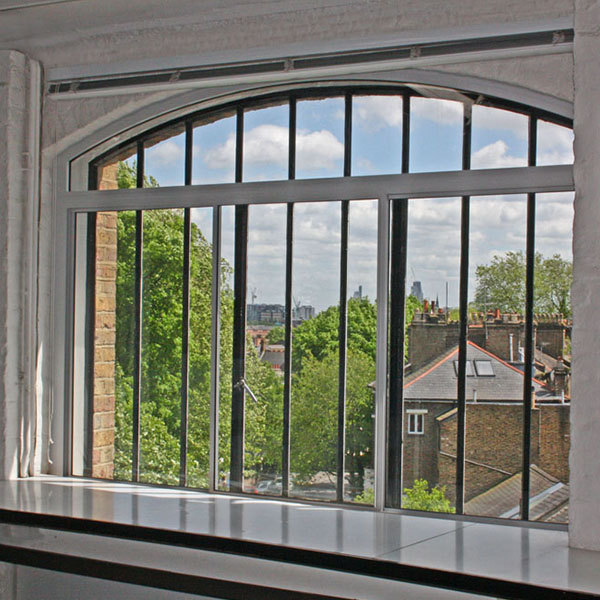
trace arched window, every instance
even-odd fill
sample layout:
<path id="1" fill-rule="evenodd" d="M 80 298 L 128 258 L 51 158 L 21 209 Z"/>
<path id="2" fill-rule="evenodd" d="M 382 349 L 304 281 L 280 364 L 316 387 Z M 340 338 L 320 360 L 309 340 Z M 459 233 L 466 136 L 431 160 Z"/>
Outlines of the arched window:
<path id="1" fill-rule="evenodd" d="M 184 113 L 95 153 L 89 164 L 89 190 L 73 207 L 74 272 L 73 433 L 71 471 L 77 475 L 327 501 L 556 521 L 568 492 L 568 432 L 572 179 L 572 134 L 569 119 L 538 109 L 462 91 L 418 86 L 325 87 L 266 94 Z"/>

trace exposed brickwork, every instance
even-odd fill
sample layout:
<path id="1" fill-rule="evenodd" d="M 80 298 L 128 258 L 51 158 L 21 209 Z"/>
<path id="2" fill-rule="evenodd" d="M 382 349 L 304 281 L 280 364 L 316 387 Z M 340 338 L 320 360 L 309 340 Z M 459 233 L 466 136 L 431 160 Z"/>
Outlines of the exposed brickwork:
<path id="1" fill-rule="evenodd" d="M 409 354 L 408 361 L 411 365 L 414 371 L 428 362 L 444 353 L 448 349 L 458 344 L 459 336 L 459 322 L 453 322 L 448 323 L 444 320 L 438 321 L 438 316 L 423 315 L 415 315 L 415 319 L 409 328 Z M 423 320 L 417 320 L 418 317 Z"/>
<path id="2" fill-rule="evenodd" d="M 424 416 L 424 435 L 408 434 L 408 414 L 405 410 L 404 422 L 403 471 L 403 479 L 405 487 L 410 487 L 416 479 L 424 478 L 429 482 L 437 482 L 439 477 L 437 461 L 438 447 L 437 427 L 436 416 L 453 408 L 452 404 L 440 402 L 435 403 L 427 402 L 405 402 L 406 410 L 420 409 L 429 411 Z"/>
<path id="3" fill-rule="evenodd" d="M 500 404 L 468 403 L 466 412 L 465 477 L 465 501 L 470 499 L 513 474 L 522 471 L 522 448 L 523 415 L 522 404 Z M 531 462 L 565 483 L 569 483 L 569 404 L 564 404 L 539 405 L 532 411 L 531 428 Z M 455 414 L 439 423 L 439 434 L 438 480 L 429 482 L 446 486 L 448 497 L 454 500 L 457 419 Z"/>
<path id="4" fill-rule="evenodd" d="M 117 222 L 117 212 L 103 212 L 97 214 L 96 223 L 95 331 L 94 340 L 94 382 L 92 426 L 92 449 L 91 472 L 92 477 L 112 478 L 114 467 L 115 406 L 115 351 L 116 329 L 116 292 Z M 99 189 L 116 189 L 117 164 L 102 168 Z"/>
<path id="5" fill-rule="evenodd" d="M 562 358 L 564 350 L 567 327 L 560 321 L 551 322 L 538 320 L 537 327 L 536 346 L 540 348 L 547 354 L 555 358 Z"/>
<path id="6" fill-rule="evenodd" d="M 489 324 L 484 328 L 487 334 L 487 338 L 482 347 L 505 361 L 519 361 L 519 348 L 524 346 L 524 323 L 499 322 Z"/>
<path id="7" fill-rule="evenodd" d="M 553 405 L 541 405 L 539 409 L 541 421 L 540 434 L 540 440 L 539 465 L 542 469 L 563 482 L 568 483 L 569 479 L 570 424 L 570 405 L 566 404 Z"/>

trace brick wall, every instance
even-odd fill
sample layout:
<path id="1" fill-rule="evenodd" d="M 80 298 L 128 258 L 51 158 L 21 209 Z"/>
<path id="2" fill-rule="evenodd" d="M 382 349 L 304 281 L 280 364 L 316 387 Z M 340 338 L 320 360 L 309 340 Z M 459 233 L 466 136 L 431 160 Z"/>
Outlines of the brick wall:
<path id="1" fill-rule="evenodd" d="M 487 338 L 483 347 L 493 354 L 506 361 L 510 360 L 515 361 L 519 361 L 519 353 L 518 351 L 519 345 L 524 346 L 524 325 L 520 323 L 495 323 L 487 325 Z M 512 360 L 511 357 L 511 340 L 512 342 Z"/>
<path id="2" fill-rule="evenodd" d="M 569 482 L 570 423 L 570 404 L 554 404 L 552 405 L 540 405 L 539 410 L 541 422 L 540 431 L 539 466 L 545 471 L 565 483 Z"/>
<path id="3" fill-rule="evenodd" d="M 96 215 L 95 291 L 94 358 L 92 421 L 92 448 L 91 477 L 112 478 L 114 466 L 115 404 L 115 356 L 116 322 L 117 228 L 117 212 L 101 212 Z M 116 189 L 117 164 L 103 168 L 98 189 Z"/>
<path id="4" fill-rule="evenodd" d="M 438 451 L 438 438 L 436 417 L 452 408 L 452 403 L 417 402 L 405 401 L 403 457 L 403 482 L 405 487 L 411 487 L 416 479 L 426 479 L 432 486 L 439 480 L 437 459 Z M 429 411 L 424 416 L 424 435 L 408 434 L 408 414 L 406 410 L 421 409 Z"/>
<path id="5" fill-rule="evenodd" d="M 459 322 L 453 322 L 447 323 L 444 321 L 440 322 L 436 322 L 437 316 L 430 317 L 429 315 L 415 315 L 415 319 L 411 324 L 408 330 L 409 336 L 409 348 L 408 361 L 414 370 L 419 368 L 431 360 L 441 355 L 448 349 L 457 345 L 459 338 Z M 419 317 L 425 320 L 417 320 Z"/>
<path id="6" fill-rule="evenodd" d="M 546 322 L 538 321 L 536 333 L 536 347 L 542 348 L 545 353 L 555 358 L 563 357 L 565 342 L 566 326 L 560 322 Z"/>
<path id="7" fill-rule="evenodd" d="M 523 413 L 521 404 L 501 404 L 469 403 L 466 411 L 465 480 L 465 497 L 466 501 L 511 475 L 522 470 L 522 449 Z M 563 481 L 568 482 L 568 435 L 569 405 L 549 405 L 532 410 L 531 439 L 531 462 Z M 438 461 L 439 485 L 446 485 L 449 498 L 454 498 L 457 418 L 456 414 L 439 423 L 440 455 Z"/>

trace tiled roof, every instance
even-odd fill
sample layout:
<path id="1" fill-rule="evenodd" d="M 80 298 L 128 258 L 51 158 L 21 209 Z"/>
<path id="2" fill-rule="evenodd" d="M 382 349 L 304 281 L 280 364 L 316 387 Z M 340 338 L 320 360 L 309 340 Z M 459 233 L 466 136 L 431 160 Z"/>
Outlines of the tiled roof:
<path id="1" fill-rule="evenodd" d="M 467 342 L 467 361 L 478 360 L 491 361 L 494 376 L 474 376 L 466 378 L 466 395 L 467 401 L 473 400 L 474 390 L 478 401 L 522 401 L 523 393 L 523 375 L 521 371 L 471 342 Z M 454 362 L 458 360 L 458 347 L 455 347 L 425 366 L 405 378 L 404 395 L 405 400 L 456 400 L 457 394 L 457 377 Z M 534 380 L 533 384 L 536 394 L 544 395 L 550 392 L 539 382 Z"/>
<path id="2" fill-rule="evenodd" d="M 531 465 L 530 472 L 530 519 L 557 522 L 565 522 L 568 517 L 569 486 L 559 481 L 535 465 Z M 521 495 L 522 476 L 519 472 L 472 499 L 465 504 L 465 513 L 471 515 L 479 515 L 514 518 L 518 518 Z"/>

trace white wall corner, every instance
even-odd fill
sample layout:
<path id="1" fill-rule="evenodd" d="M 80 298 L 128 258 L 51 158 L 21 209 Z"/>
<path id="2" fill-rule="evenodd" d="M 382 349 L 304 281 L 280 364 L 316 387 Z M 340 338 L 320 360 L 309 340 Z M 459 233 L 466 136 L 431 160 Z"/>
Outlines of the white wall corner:
<path id="1" fill-rule="evenodd" d="M 597 365 L 600 354 L 600 321 L 598 317 L 598 304 L 600 300 L 600 237 L 597 232 L 600 221 L 600 106 L 598 102 L 600 95 L 600 1 L 575 0 L 574 86 L 575 90 L 574 146 L 575 156 L 574 176 L 576 192 L 574 227 L 573 342 L 573 366 L 572 385 L 570 477 L 569 542 L 571 546 L 600 551 L 600 424 L 600 404 L 598 397 L 600 386 L 600 370 Z"/>
<path id="2" fill-rule="evenodd" d="M 39 65 L 17 51 L 0 51 L 0 375 L 1 379 L 0 400 L 0 480 L 28 474 L 32 447 L 31 434 L 35 429 L 32 407 L 35 384 L 30 366 L 35 360 L 35 318 L 36 292 L 39 155 L 39 121 L 41 78 Z"/>

